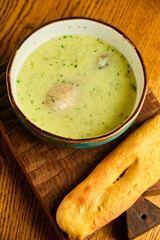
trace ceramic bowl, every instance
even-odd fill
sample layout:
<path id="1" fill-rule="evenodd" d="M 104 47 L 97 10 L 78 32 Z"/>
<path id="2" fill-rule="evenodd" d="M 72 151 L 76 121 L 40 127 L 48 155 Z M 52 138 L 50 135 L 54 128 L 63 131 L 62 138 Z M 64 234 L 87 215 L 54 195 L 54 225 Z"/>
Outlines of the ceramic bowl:
<path id="1" fill-rule="evenodd" d="M 145 69 L 141 56 L 134 44 L 121 32 L 117 29 L 105 23 L 91 19 L 81 18 L 73 18 L 71 19 L 66 19 L 56 20 L 49 23 L 43 26 L 32 33 L 23 40 L 18 46 L 12 56 L 8 65 L 7 74 L 7 83 L 8 95 L 12 106 L 16 114 L 26 127 L 35 135 L 46 141 L 65 147 L 78 148 L 86 148 L 99 146 L 106 143 L 111 141 L 116 138 L 129 128 L 138 115 L 142 107 L 144 101 L 147 88 L 146 76 Z M 20 69 L 22 65 L 29 55 L 38 47 L 47 41 L 51 40 L 52 38 L 57 37 L 64 35 L 70 35 L 73 34 L 90 35 L 99 38 L 101 38 L 119 50 L 126 58 L 130 64 L 134 72 L 136 78 L 137 86 L 137 96 L 134 108 L 128 119 L 119 127 L 111 132 L 101 136 L 85 139 L 72 139 L 61 137 L 45 131 L 41 129 L 32 123 L 24 114 L 20 108 L 17 100 L 16 91 L 16 80 Z"/>

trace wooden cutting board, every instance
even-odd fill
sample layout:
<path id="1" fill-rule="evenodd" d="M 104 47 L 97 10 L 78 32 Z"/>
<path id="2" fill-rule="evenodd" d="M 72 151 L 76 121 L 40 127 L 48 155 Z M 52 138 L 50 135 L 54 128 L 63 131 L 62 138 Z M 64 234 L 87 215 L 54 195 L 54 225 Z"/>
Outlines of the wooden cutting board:
<path id="1" fill-rule="evenodd" d="M 112 142 L 96 148 L 88 149 L 67 149 L 58 147 L 44 142 L 38 139 L 29 132 L 20 122 L 16 117 L 9 102 L 6 90 L 5 79 L 5 73 L 7 64 L 0 65 L 0 130 L 4 136 L 14 155 L 33 189 L 61 240 L 67 237 L 61 232 L 56 223 L 55 216 L 57 207 L 66 194 L 71 190 L 88 175 L 101 160 L 121 141 L 134 129 L 147 119 L 160 112 L 160 105 L 149 88 L 142 110 L 134 124 L 127 130 L 127 132 Z"/>

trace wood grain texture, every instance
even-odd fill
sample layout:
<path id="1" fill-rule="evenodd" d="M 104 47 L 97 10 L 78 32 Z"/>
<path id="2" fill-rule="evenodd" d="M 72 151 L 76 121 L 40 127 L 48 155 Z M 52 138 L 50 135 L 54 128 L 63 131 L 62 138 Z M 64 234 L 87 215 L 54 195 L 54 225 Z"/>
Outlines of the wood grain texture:
<path id="1" fill-rule="evenodd" d="M 20 41 L 29 33 L 37 27 L 51 20 L 63 17 L 76 16 L 82 16 L 100 19 L 109 23 L 123 31 L 136 45 L 140 51 L 144 60 L 146 67 L 149 84 L 155 95 L 160 101 L 160 80 L 159 76 L 160 64 L 160 4 L 159 0 L 155 0 L 151 1 L 147 0 L 123 0 L 125 1 L 117 0 L 118 1 L 110 0 L 92 0 L 86 1 L 82 0 L 68 1 L 70 0 L 61 1 L 63 0 L 55 1 L 51 0 L 46 1 L 38 0 L 20 1 L 0 0 L 0 40 L 1 46 L 0 50 L 1 62 L 8 60 L 16 45 Z M 12 117 L 8 126 L 10 130 L 13 129 L 16 133 L 11 140 L 16 143 L 15 146 L 19 152 L 25 152 L 24 160 L 26 159 L 29 151 L 34 152 L 34 146 L 39 144 L 42 150 L 37 157 L 43 155 L 43 161 L 36 163 L 38 164 L 40 173 L 43 173 L 43 164 L 45 164 L 45 160 L 46 150 L 45 145 L 39 143 L 38 140 L 35 145 L 34 137 L 31 142 L 30 150 L 28 150 L 27 140 L 24 139 L 24 143 L 19 147 L 17 138 L 19 130 Z M 121 231 L 123 224 L 120 219 L 116 224 L 112 223 L 103 228 L 96 237 L 96 239 L 123 239 Z M 160 239 L 159 226 L 140 237 L 137 239 Z M 14 181 L 10 181 L 10 186 L 7 188 L 3 188 L 2 195 L 8 196 L 8 191 L 16 191 L 17 186 L 21 187 L 21 183 L 17 182 L 14 186 Z M 4 239 L 14 239 L 13 237 L 8 238 L 8 236 L 14 236 L 14 228 L 8 229 L 6 227 L 2 229 Z M 38 166 L 32 163 L 27 171 L 32 173 L 35 181 L 40 181 L 34 170 Z M 43 189 L 40 183 L 37 189 L 42 189 L 42 197 L 48 196 L 52 201 L 52 192 L 47 192 L 44 185 Z M 15 216 L 13 210 L 1 215 L 3 219 L 10 219 L 9 215 Z M 7 167 L 8 175 L 3 175 L 4 180 L 3 184 L 6 185 L 11 173 Z M 67 153 L 63 154 L 63 157 L 57 150 L 57 163 L 60 158 L 64 158 L 69 154 Z M 160 198 L 158 196 L 150 198 L 158 204 L 160 203 Z M 71 162 L 79 153 L 75 153 L 75 155 L 70 155 Z M 90 167 L 90 162 L 83 167 L 89 171 Z M 99 158 L 100 160 L 108 151 L 104 149 L 104 151 Z M 90 152 L 90 160 L 99 153 L 94 152 L 92 156 Z M 49 175 L 46 177 L 42 176 L 45 181 L 49 180 L 51 176 Z M 3 212 L 4 200 L 2 205 L 0 203 L 0 211 Z M 54 169 L 52 171 L 52 175 L 54 172 L 56 179 L 56 164 Z M 15 178 L 19 174 L 16 167 L 15 169 Z M 50 157 L 48 161 L 51 161 L 52 154 L 51 156 L 52 148 L 49 152 Z M 19 225 L 19 232 L 23 232 L 23 227 Z M 8 225 L 9 220 L 3 221 L 5 223 L 3 227 Z M 19 219 L 15 220 L 14 217 L 15 224 L 19 224 Z M 52 186 L 54 180 L 47 182 Z M 78 162 L 77 164 L 76 169 L 75 176 L 78 171 Z M 22 207 L 21 211 L 22 211 L 25 219 L 25 212 Z M 4 204 L 11 204 L 11 199 Z M 26 204 L 25 200 L 20 204 Z M 86 155 L 81 153 L 82 158 Z M 65 160 L 63 160 L 63 164 L 66 165 Z M 8 135 L 12 135 L 12 130 Z M 1 104 L 0 111 L 3 107 Z M 64 174 L 62 169 L 61 175 Z M 55 193 L 59 190 L 55 189 Z M 33 209 L 37 209 L 35 205 Z M 26 232 L 30 232 L 29 228 Z M 18 238 L 23 240 L 24 234 L 22 238 Z M 29 137 L 29 132 L 26 136 Z M 47 200 L 45 201 L 49 204 Z M 35 239 L 44 239 L 40 238 Z"/>
<path id="2" fill-rule="evenodd" d="M 149 196 L 160 195 L 160 180 L 155 184 L 153 185 L 155 186 L 151 186 L 144 194 L 144 196 Z"/>
<path id="3" fill-rule="evenodd" d="M 58 240 L 58 238 L 42 208 L 40 205 L 27 181 L 11 152 L 7 144 L 0 133 L 0 147 L 1 145 L 0 154 L 0 166 L 3 166 L 0 169 L 0 240 L 27 240 L 31 239 L 36 240 Z"/>

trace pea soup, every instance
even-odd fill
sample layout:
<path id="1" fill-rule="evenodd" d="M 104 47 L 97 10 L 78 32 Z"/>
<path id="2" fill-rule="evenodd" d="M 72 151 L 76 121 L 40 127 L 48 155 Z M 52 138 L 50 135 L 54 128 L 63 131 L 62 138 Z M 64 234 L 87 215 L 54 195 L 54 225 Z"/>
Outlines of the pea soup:
<path id="1" fill-rule="evenodd" d="M 79 139 L 94 137 L 106 134 L 121 125 L 128 118 L 132 111 L 135 103 L 137 92 L 136 80 L 132 68 L 124 56 L 116 49 L 102 40 L 91 36 L 77 35 L 68 35 L 52 39 L 39 47 L 28 57 L 22 66 L 18 75 L 17 82 L 17 96 L 20 107 L 29 120 L 42 129 L 51 133 L 68 138 Z"/>

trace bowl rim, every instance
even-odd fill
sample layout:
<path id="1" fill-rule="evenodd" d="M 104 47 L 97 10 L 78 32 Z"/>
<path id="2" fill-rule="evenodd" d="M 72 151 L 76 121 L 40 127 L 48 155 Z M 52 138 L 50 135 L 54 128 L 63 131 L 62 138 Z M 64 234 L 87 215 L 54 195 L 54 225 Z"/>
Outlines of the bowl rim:
<path id="1" fill-rule="evenodd" d="M 122 131 L 134 121 L 138 115 L 141 109 L 144 102 L 148 86 L 147 81 L 145 66 L 141 55 L 139 51 L 135 45 L 122 31 L 115 27 L 103 21 L 91 18 L 83 17 L 66 17 L 68 18 L 56 19 L 48 22 L 37 28 L 29 34 L 18 44 L 13 53 L 8 63 L 6 73 L 6 81 L 8 96 L 13 109 L 18 116 L 33 130 L 41 135 L 50 139 L 54 139 L 54 140 L 63 142 L 71 144 L 83 144 L 103 141 L 114 137 Z M 26 40 L 39 30 L 47 26 L 55 23 L 58 22 L 68 21 L 69 20 L 85 20 L 90 21 L 107 26 L 108 27 L 109 27 L 120 34 L 124 39 L 128 41 L 128 42 L 136 52 L 141 64 L 144 76 L 144 85 L 140 100 L 135 110 L 125 122 L 121 125 L 109 132 L 105 134 L 94 137 L 88 138 L 79 139 L 69 138 L 64 137 L 48 132 L 37 126 L 28 119 L 18 106 L 15 101 L 12 90 L 11 77 L 11 71 L 13 63 L 17 53 L 18 52 L 20 48 Z"/>

